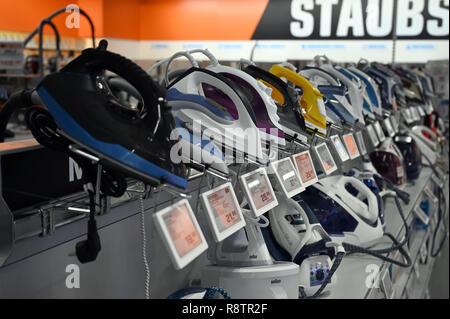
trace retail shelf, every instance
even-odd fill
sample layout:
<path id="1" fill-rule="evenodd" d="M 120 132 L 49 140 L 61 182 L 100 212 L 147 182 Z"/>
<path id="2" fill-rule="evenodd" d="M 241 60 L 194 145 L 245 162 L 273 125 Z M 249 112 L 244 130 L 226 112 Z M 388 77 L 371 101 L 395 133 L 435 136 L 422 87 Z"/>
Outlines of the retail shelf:
<path id="1" fill-rule="evenodd" d="M 410 254 L 412 262 L 412 266 L 409 268 L 400 270 L 399 276 L 395 279 L 394 286 L 396 296 L 400 296 L 403 295 L 405 289 L 414 271 L 413 267 L 419 258 L 420 249 L 426 240 L 427 238 L 428 232 L 424 230 L 420 230 L 415 232 L 412 238 L 412 241 L 410 247 Z"/>
<path id="2" fill-rule="evenodd" d="M 370 279 L 375 267 L 379 269 L 380 273 L 390 265 L 379 259 L 368 255 L 360 254 L 351 254 L 344 257 L 341 265 L 336 272 L 336 283 L 329 293 L 322 298 L 340 299 L 382 298 L 383 294 L 379 288 L 370 286 Z M 429 168 L 423 168 L 419 177 L 414 183 L 408 183 L 401 188 L 410 194 L 410 200 L 408 204 L 401 202 L 402 207 L 409 226 L 415 220 L 413 209 L 421 198 L 424 190 L 431 179 L 432 170 Z M 386 231 L 392 233 L 400 240 L 404 233 L 403 223 L 393 199 L 386 199 L 384 208 L 385 214 Z M 412 237 L 410 254 L 413 261 L 415 261 L 424 238 L 424 234 L 416 231 Z M 404 271 L 401 271 L 397 280 L 401 281 L 394 283 L 397 298 L 401 296 L 397 293 L 404 291 L 400 288 L 397 292 L 397 286 L 405 287 L 406 286 L 411 268 L 406 271 L 406 279 L 403 276 Z M 381 248 L 386 247 L 389 242 L 384 240 L 372 248 Z"/>
<path id="3" fill-rule="evenodd" d="M 413 289 L 408 294 L 408 299 L 423 299 L 430 280 L 431 274 L 434 267 L 435 258 L 430 258 L 429 262 L 424 265 L 419 265 L 419 276 L 418 278 L 414 271 L 415 280 L 410 282 L 413 282 Z"/>
<path id="4" fill-rule="evenodd" d="M 39 78 L 40 76 L 36 74 L 0 74 L 0 77 L 9 78 L 23 78 L 28 79 L 35 78 Z"/>

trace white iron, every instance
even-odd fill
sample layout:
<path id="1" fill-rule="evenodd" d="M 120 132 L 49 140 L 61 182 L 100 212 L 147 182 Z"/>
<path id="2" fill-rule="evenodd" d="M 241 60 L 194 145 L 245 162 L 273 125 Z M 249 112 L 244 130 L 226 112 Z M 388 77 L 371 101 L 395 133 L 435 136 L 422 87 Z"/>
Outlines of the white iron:
<path id="1" fill-rule="evenodd" d="M 190 129 L 195 134 L 204 136 L 207 131 L 208 138 L 212 138 L 219 147 L 235 151 L 240 154 L 245 154 L 254 160 L 264 161 L 266 157 L 262 150 L 261 133 L 256 124 L 256 120 L 250 104 L 241 89 L 229 80 L 211 71 L 193 67 L 180 76 L 169 85 L 166 99 L 172 107 L 175 116 L 188 123 Z M 185 52 L 175 54 L 169 59 L 164 60 L 156 64 L 168 63 L 178 56 L 187 55 L 190 60 L 194 58 Z M 231 116 L 227 107 L 231 107 L 237 119 Z M 200 127 L 195 126 L 200 123 Z"/>
<path id="2" fill-rule="evenodd" d="M 213 245 L 208 251 L 208 259 L 212 261 L 212 265 L 207 265 L 202 269 L 201 280 L 202 286 L 219 286 L 224 288 L 233 298 L 244 299 L 297 299 L 299 283 L 299 266 L 291 262 L 274 262 L 268 250 L 261 232 L 261 227 L 267 227 L 269 223 L 268 219 L 263 216 L 256 218 L 250 217 L 250 210 L 242 209 L 246 220 L 246 226 L 223 241 Z M 240 206 L 246 205 L 245 200 Z"/>
<path id="3" fill-rule="evenodd" d="M 318 65 L 321 68 L 325 70 L 330 73 L 344 83 L 347 87 L 349 91 L 351 104 L 354 110 L 354 114 L 360 123 L 364 124 L 363 101 L 362 95 L 361 88 L 359 88 L 357 83 L 356 83 L 351 80 L 337 69 L 336 67 L 332 65 L 328 58 L 321 56 L 317 56 L 313 59 Z M 325 62 L 322 61 L 325 59 Z"/>
<path id="4" fill-rule="evenodd" d="M 366 93 L 369 100 L 368 101 L 371 105 L 372 109 L 374 113 L 381 117 L 383 116 L 382 104 L 380 96 L 380 89 L 378 84 L 368 75 L 359 69 L 353 66 L 352 66 L 347 69 L 350 71 L 361 79 L 365 83 L 366 89 Z"/>
<path id="5" fill-rule="evenodd" d="M 335 257 L 335 246 L 331 239 L 310 211 L 310 216 L 297 201 L 287 197 L 283 194 L 277 192 L 277 197 L 280 198 L 279 205 L 269 212 L 270 224 L 271 229 L 276 241 L 283 249 L 287 251 L 294 262 L 300 265 L 300 284 L 307 296 L 312 296 L 317 292 L 324 282 L 332 266 L 331 258 Z M 326 292 L 332 288 L 336 281 L 336 277 L 332 275 L 331 280 L 321 292 Z"/>
<path id="6" fill-rule="evenodd" d="M 429 127 L 422 125 L 417 125 L 411 128 L 411 132 L 430 148 L 435 152 L 439 152 L 440 148 L 440 139 L 437 134 L 432 131 Z"/>
<path id="7" fill-rule="evenodd" d="M 336 175 L 327 177 L 314 184 L 310 190 L 307 190 L 301 194 L 302 198 L 306 201 L 314 212 L 317 218 L 327 233 L 337 242 L 341 243 L 343 242 L 364 247 L 369 247 L 379 240 L 383 235 L 383 227 L 379 217 L 378 201 L 376 195 L 361 181 L 353 177 Z M 345 187 L 354 187 L 358 192 L 358 197 L 353 196 Z M 326 207 L 327 203 L 333 204 L 333 207 Z M 321 197 L 320 205 L 316 205 L 320 197 Z M 310 202 L 314 197 L 316 204 Z M 337 229 L 343 226 L 347 227 L 344 229 Z"/>
<path id="8" fill-rule="evenodd" d="M 250 100 L 257 122 L 257 126 L 260 128 L 263 137 L 265 135 L 267 141 L 269 140 L 276 145 L 284 146 L 286 144 L 283 131 L 284 127 L 279 123 L 280 119 L 277 113 L 277 106 L 271 95 L 273 90 L 267 86 L 242 70 L 219 64 L 216 59 L 210 59 L 211 63 L 206 69 L 217 73 L 229 79 L 242 87 L 244 91 L 250 92 L 248 96 Z M 207 50 L 200 51 L 206 55 L 210 54 Z M 271 132 L 275 128 L 277 132 Z"/>
<path id="9" fill-rule="evenodd" d="M 344 95 L 334 94 L 330 96 L 337 100 L 336 104 L 343 108 L 342 112 L 338 109 L 334 112 L 339 114 L 338 115 L 347 122 L 352 125 L 354 124 L 356 119 L 358 118 L 355 111 L 350 103 L 348 96 L 348 89 L 339 82 L 333 75 L 326 71 L 320 68 L 314 67 L 306 67 L 298 73 L 313 82 L 317 84 L 320 91 L 320 86 L 330 86 L 342 88 L 344 91 Z"/>

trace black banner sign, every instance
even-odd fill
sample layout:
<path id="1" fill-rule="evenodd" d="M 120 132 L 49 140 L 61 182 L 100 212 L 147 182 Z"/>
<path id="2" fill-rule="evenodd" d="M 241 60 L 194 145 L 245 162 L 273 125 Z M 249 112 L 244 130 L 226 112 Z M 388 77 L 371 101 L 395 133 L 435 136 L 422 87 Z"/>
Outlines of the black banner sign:
<path id="1" fill-rule="evenodd" d="M 253 39 L 280 40 L 307 39 L 311 40 L 318 39 L 322 40 L 329 39 L 337 40 L 342 39 L 391 39 L 396 26 L 397 39 L 448 39 L 449 31 L 449 0 L 270 0 L 258 25 L 252 37 Z"/>

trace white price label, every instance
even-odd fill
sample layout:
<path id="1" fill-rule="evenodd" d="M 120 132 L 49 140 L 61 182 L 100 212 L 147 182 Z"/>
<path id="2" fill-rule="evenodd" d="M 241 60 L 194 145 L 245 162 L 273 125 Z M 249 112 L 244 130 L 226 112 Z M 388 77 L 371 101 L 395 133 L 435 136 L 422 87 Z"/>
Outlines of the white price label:
<path id="1" fill-rule="evenodd" d="M 383 120 L 383 123 L 389 136 L 391 137 L 395 135 L 395 132 L 392 126 L 390 118 L 387 118 Z"/>
<path id="2" fill-rule="evenodd" d="M 272 186 L 269 180 L 266 172 L 264 168 L 261 168 L 246 174 L 240 177 L 241 184 L 245 191 L 246 197 L 249 203 L 256 218 L 257 217 L 278 205 Z"/>
<path id="3" fill-rule="evenodd" d="M 300 153 L 293 156 L 294 162 L 300 175 L 303 187 L 307 187 L 315 183 L 319 180 L 318 179 L 314 165 L 309 151 L 305 151 Z"/>
<path id="4" fill-rule="evenodd" d="M 214 237 L 217 242 L 221 241 L 229 236 L 241 228 L 245 226 L 245 221 L 234 191 L 230 182 L 226 183 L 206 192 L 201 195 L 202 202 L 208 216 L 208 220 L 213 232 Z"/>
<path id="5" fill-rule="evenodd" d="M 285 194 L 289 198 L 296 195 L 304 190 L 304 188 L 300 179 L 300 176 L 296 170 L 290 158 L 287 158 L 271 163 L 271 169 L 277 178 L 277 180 Z"/>
<path id="6" fill-rule="evenodd" d="M 352 133 L 348 133 L 350 134 L 343 135 L 343 139 L 347 150 L 349 154 L 351 159 L 353 159 L 359 157 L 360 155 L 356 142 Z"/>
<path id="7" fill-rule="evenodd" d="M 349 155 L 346 150 L 341 140 L 338 135 L 333 135 L 335 136 L 331 136 L 331 140 L 335 148 L 335 149 L 339 156 L 342 162 L 344 162 L 350 159 Z"/>
<path id="8" fill-rule="evenodd" d="M 368 135 L 373 147 L 374 147 L 378 146 L 379 142 L 378 138 L 375 132 L 375 130 L 372 124 L 369 124 L 366 128 Z"/>
<path id="9" fill-rule="evenodd" d="M 377 134 L 379 141 L 382 142 L 384 141 L 386 137 L 381 126 L 380 121 L 379 123 L 378 121 L 374 123 L 375 130 Z"/>
<path id="10" fill-rule="evenodd" d="M 420 221 L 426 225 L 430 224 L 429 223 L 429 218 L 425 212 L 419 207 L 421 206 L 416 206 L 414 210 L 414 212 L 416 216 Z"/>
<path id="11" fill-rule="evenodd" d="M 184 199 L 162 210 L 153 215 L 155 225 L 168 251 L 174 265 L 177 269 L 181 269 L 192 261 L 208 248 L 208 246 L 196 218 L 188 201 Z"/>
<path id="12" fill-rule="evenodd" d="M 363 132 L 362 131 L 358 131 L 357 133 L 356 131 L 356 136 L 358 143 L 360 151 L 361 154 L 363 155 L 367 154 L 367 151 L 363 136 Z"/>
<path id="13" fill-rule="evenodd" d="M 317 155 L 319 158 L 320 163 L 326 175 L 327 175 L 337 170 L 337 166 L 326 144 L 327 143 L 322 143 L 314 147 Z"/>

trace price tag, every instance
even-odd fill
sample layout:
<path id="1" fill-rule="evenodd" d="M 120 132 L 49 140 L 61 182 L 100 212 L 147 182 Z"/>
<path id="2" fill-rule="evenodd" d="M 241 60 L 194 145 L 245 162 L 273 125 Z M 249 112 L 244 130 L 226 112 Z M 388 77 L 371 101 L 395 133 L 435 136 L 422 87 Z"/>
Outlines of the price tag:
<path id="1" fill-rule="evenodd" d="M 308 150 L 292 156 L 297 169 L 300 175 L 303 187 L 307 187 L 317 182 L 318 178 L 316 172 L 311 156 Z"/>
<path id="2" fill-rule="evenodd" d="M 335 149 L 339 156 L 342 162 L 344 162 L 350 159 L 349 155 L 346 150 L 341 140 L 338 135 L 333 135 L 335 136 L 331 136 L 331 140 L 333 144 Z"/>
<path id="3" fill-rule="evenodd" d="M 264 167 L 243 175 L 240 177 L 240 181 L 249 204 L 255 217 L 257 217 L 263 214 L 278 205 L 278 202 Z"/>
<path id="4" fill-rule="evenodd" d="M 413 110 L 416 120 L 419 121 L 421 118 L 418 108 L 419 107 L 414 107 Z"/>
<path id="5" fill-rule="evenodd" d="M 415 107 L 415 112 L 417 116 L 418 120 L 420 120 L 422 116 L 420 112 L 420 109 L 422 109 L 418 106 Z"/>
<path id="6" fill-rule="evenodd" d="M 395 116 L 390 116 L 390 120 L 395 133 L 397 133 L 399 130 L 399 125 Z"/>
<path id="7" fill-rule="evenodd" d="M 429 218 L 425 212 L 420 208 L 420 205 L 417 205 L 414 210 L 414 212 L 416 216 L 420 221 L 426 225 L 430 224 L 429 223 Z"/>
<path id="8" fill-rule="evenodd" d="M 420 261 L 423 265 L 424 264 L 427 262 L 428 252 L 426 242 L 421 246 L 420 251 Z"/>
<path id="9" fill-rule="evenodd" d="M 418 280 L 420 277 L 419 262 L 420 261 L 416 261 L 413 267 L 414 269 L 415 275 Z"/>
<path id="10" fill-rule="evenodd" d="M 352 133 L 348 133 L 348 134 L 343 135 L 343 139 L 347 150 L 350 157 L 352 159 L 356 158 L 360 156 L 360 153 L 357 146 L 356 142 Z"/>
<path id="11" fill-rule="evenodd" d="M 278 161 L 270 163 L 270 167 L 272 171 L 275 175 L 278 181 L 278 183 L 288 198 L 290 198 L 305 190 L 304 189 L 299 174 L 295 168 L 290 158 L 285 158 Z"/>
<path id="12" fill-rule="evenodd" d="M 330 152 L 326 143 L 322 143 L 314 147 L 317 155 L 319 159 L 319 161 L 326 175 L 327 175 L 337 170 L 337 166 Z"/>
<path id="13" fill-rule="evenodd" d="M 418 121 L 421 119 L 420 113 L 419 112 L 418 107 L 415 107 L 414 110 L 414 112 Z"/>
<path id="14" fill-rule="evenodd" d="M 208 246 L 196 218 L 189 203 L 185 198 L 175 204 L 159 211 L 152 216 L 156 227 L 169 253 L 169 255 L 176 269 L 181 269 L 191 262 L 209 247 Z"/>
<path id="15" fill-rule="evenodd" d="M 381 275 L 381 283 L 382 289 L 386 297 L 386 299 L 394 299 L 395 295 L 395 292 L 393 288 L 392 282 L 388 269 L 385 269 L 383 273 Z"/>
<path id="16" fill-rule="evenodd" d="M 399 178 L 403 178 L 405 171 L 404 173 L 404 169 L 403 165 L 398 165 L 396 168 L 397 173 L 397 177 Z"/>
<path id="17" fill-rule="evenodd" d="M 432 190 L 431 190 L 429 185 L 426 187 L 425 187 L 424 191 L 427 196 L 432 202 L 435 205 L 437 205 L 439 201 L 437 196 L 435 196 L 435 195 Z"/>
<path id="18" fill-rule="evenodd" d="M 414 108 L 413 107 L 409 107 L 408 109 L 411 121 L 413 122 L 417 120 L 414 112 Z"/>
<path id="19" fill-rule="evenodd" d="M 439 175 L 440 175 L 439 178 L 444 181 L 446 182 L 448 178 L 449 175 L 443 172 L 445 171 L 441 170 L 439 167 L 436 167 L 436 170 Z"/>
<path id="20" fill-rule="evenodd" d="M 384 126 L 386 130 L 387 131 L 389 136 L 392 137 L 395 135 L 395 132 L 392 126 L 390 118 L 385 118 L 383 121 Z"/>
<path id="21" fill-rule="evenodd" d="M 431 176 L 431 177 L 433 181 L 439 188 L 443 188 L 444 186 L 444 181 L 443 181 L 433 173 Z"/>
<path id="22" fill-rule="evenodd" d="M 419 106 L 417 107 L 420 117 L 425 117 L 426 115 L 424 109 L 421 107 Z"/>
<path id="23" fill-rule="evenodd" d="M 359 147 L 359 148 L 361 155 L 363 155 L 367 154 L 367 150 L 365 144 L 363 136 L 363 132 L 361 131 L 357 131 L 356 133 L 356 137 Z"/>
<path id="24" fill-rule="evenodd" d="M 212 230 L 215 241 L 220 242 L 234 233 L 246 225 L 239 203 L 237 199 L 231 183 L 229 182 L 201 194 L 201 200 L 207 214 L 207 220 Z"/>
<path id="25" fill-rule="evenodd" d="M 428 115 L 432 114 L 433 110 L 434 110 L 434 108 L 432 104 L 431 100 L 427 100 L 429 101 L 427 102 L 423 105 L 424 110 L 426 114 L 427 115 Z"/>
<path id="26" fill-rule="evenodd" d="M 401 113 L 407 124 L 411 124 L 413 122 L 410 115 L 409 109 L 405 108 L 407 109 L 403 109 L 402 108 Z"/>
<path id="27" fill-rule="evenodd" d="M 368 134 L 368 135 L 373 147 L 374 147 L 378 146 L 379 142 L 378 138 L 375 132 L 375 130 L 372 124 L 368 124 L 370 125 L 366 126 L 366 130 Z"/>
<path id="28" fill-rule="evenodd" d="M 379 141 L 382 142 L 384 141 L 386 137 L 382 129 L 380 122 L 378 122 L 378 121 L 374 123 L 375 130 L 377 134 Z"/>

